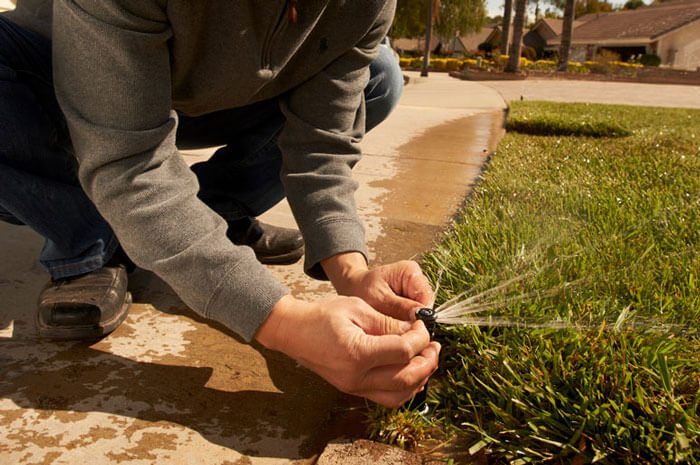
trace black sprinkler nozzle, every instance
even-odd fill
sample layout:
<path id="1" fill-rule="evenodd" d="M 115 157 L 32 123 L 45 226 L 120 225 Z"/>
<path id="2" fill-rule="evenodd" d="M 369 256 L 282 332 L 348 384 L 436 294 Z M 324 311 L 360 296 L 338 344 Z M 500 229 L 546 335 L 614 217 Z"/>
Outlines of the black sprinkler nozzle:
<path id="1" fill-rule="evenodd" d="M 423 415 L 427 415 L 429 411 L 429 407 L 426 402 L 427 396 L 428 383 L 426 383 L 423 390 L 419 392 L 401 408 L 408 410 L 414 410 Z M 416 311 L 416 319 L 423 321 L 430 335 L 431 341 L 433 338 L 434 330 L 436 323 L 436 312 L 430 308 L 422 308 Z"/>
<path id="2" fill-rule="evenodd" d="M 416 319 L 423 321 L 432 339 L 437 317 L 436 313 L 433 309 L 429 308 L 420 308 L 416 313 Z"/>

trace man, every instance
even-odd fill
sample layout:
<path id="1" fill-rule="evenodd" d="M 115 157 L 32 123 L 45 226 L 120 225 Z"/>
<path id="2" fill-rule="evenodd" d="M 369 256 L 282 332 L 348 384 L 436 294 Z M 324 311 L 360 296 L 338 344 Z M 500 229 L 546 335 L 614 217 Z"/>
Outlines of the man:
<path id="1" fill-rule="evenodd" d="M 162 277 L 192 309 L 240 334 L 297 359 L 340 389 L 391 406 L 399 406 L 422 387 L 436 367 L 439 345 L 431 342 L 422 322 L 410 323 L 416 307 L 429 305 L 433 294 L 415 262 L 403 262 L 368 270 L 364 234 L 355 210 L 351 169 L 360 157 L 359 142 L 366 128 L 371 128 L 387 115 L 396 100 L 396 67 L 378 45 L 391 23 L 394 5 L 380 0 L 241 2 L 225 0 L 54 0 L 22 0 L 14 13 L 0 19 L 0 117 L 4 124 L 1 173 L 0 214 L 7 221 L 31 226 L 47 239 L 41 258 L 53 277 L 40 297 L 39 328 L 47 336 L 79 336 L 96 327 L 104 334 L 123 321 L 130 303 L 125 271 L 130 259 Z M 257 223 L 254 219 L 286 194 L 304 239 L 305 271 L 312 277 L 330 280 L 342 296 L 308 303 L 290 296 L 257 260 L 288 264 L 301 256 L 302 243 L 296 232 Z M 176 147 L 224 145 L 208 162 L 188 168 Z M 53 48 L 53 77 L 49 56 Z M 54 104 L 53 87 L 61 107 Z"/>

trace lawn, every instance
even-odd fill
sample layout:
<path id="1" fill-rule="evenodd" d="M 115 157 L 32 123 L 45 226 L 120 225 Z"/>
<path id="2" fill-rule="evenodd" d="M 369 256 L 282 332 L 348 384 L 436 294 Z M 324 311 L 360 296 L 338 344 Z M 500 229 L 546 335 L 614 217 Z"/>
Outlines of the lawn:
<path id="1" fill-rule="evenodd" d="M 508 130 L 459 218 L 424 261 L 425 272 L 439 285 L 437 305 L 463 292 L 462 300 L 504 283 L 511 283 L 475 300 L 467 307 L 474 312 L 449 321 L 469 324 L 439 324 L 436 337 L 442 342 L 441 368 L 430 384 L 429 399 L 433 409 L 427 421 L 414 413 L 379 409 L 370 413 L 370 433 L 375 439 L 398 444 L 454 462 L 501 463 L 700 463 L 700 111 L 605 105 L 514 102 L 508 120 Z"/>

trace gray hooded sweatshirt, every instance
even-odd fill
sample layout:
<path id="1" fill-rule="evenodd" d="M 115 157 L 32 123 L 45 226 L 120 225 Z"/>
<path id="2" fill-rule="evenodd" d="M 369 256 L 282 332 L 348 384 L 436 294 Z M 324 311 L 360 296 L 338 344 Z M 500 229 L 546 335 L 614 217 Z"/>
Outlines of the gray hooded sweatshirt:
<path id="1" fill-rule="evenodd" d="M 390 26 L 395 6 L 392 0 L 144 0 L 54 0 L 51 27 L 51 0 L 20 0 L 17 10 L 9 18 L 53 39 L 55 89 L 71 133 L 83 188 L 115 232 L 125 250 L 136 263 L 163 278 L 190 307 L 207 318 L 219 321 L 250 341 L 274 304 L 288 291 L 258 263 L 250 248 L 235 246 L 226 237 L 227 223 L 197 198 L 198 182 L 175 147 L 177 112 L 194 116 L 277 97 L 287 121 L 278 141 L 283 159 L 282 181 L 293 213 L 306 242 L 305 271 L 316 279 L 325 277 L 319 261 L 341 252 L 358 251 L 366 255 L 363 227 L 357 216 L 353 195 L 357 187 L 350 170 L 360 157 L 359 143 L 364 133 L 363 90 L 369 79 L 368 65 L 376 57 L 378 44 Z M 287 20 L 291 3 L 296 3 L 296 22 Z"/>

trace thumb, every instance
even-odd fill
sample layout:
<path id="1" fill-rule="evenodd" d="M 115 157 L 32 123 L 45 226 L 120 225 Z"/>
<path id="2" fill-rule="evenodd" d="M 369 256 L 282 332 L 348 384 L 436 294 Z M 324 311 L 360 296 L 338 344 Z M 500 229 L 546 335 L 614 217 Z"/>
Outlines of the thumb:
<path id="1" fill-rule="evenodd" d="M 387 315 L 400 320 L 409 321 L 415 321 L 416 317 L 415 315 L 417 310 L 426 306 L 420 302 L 394 294 L 390 296 L 387 296 L 381 304 L 381 308 L 378 307 L 378 310 Z"/>
<path id="2" fill-rule="evenodd" d="M 397 319 L 379 312 L 368 306 L 367 306 L 361 314 L 361 321 L 357 322 L 367 335 L 387 335 L 391 334 L 400 335 L 411 329 L 411 322 Z"/>

